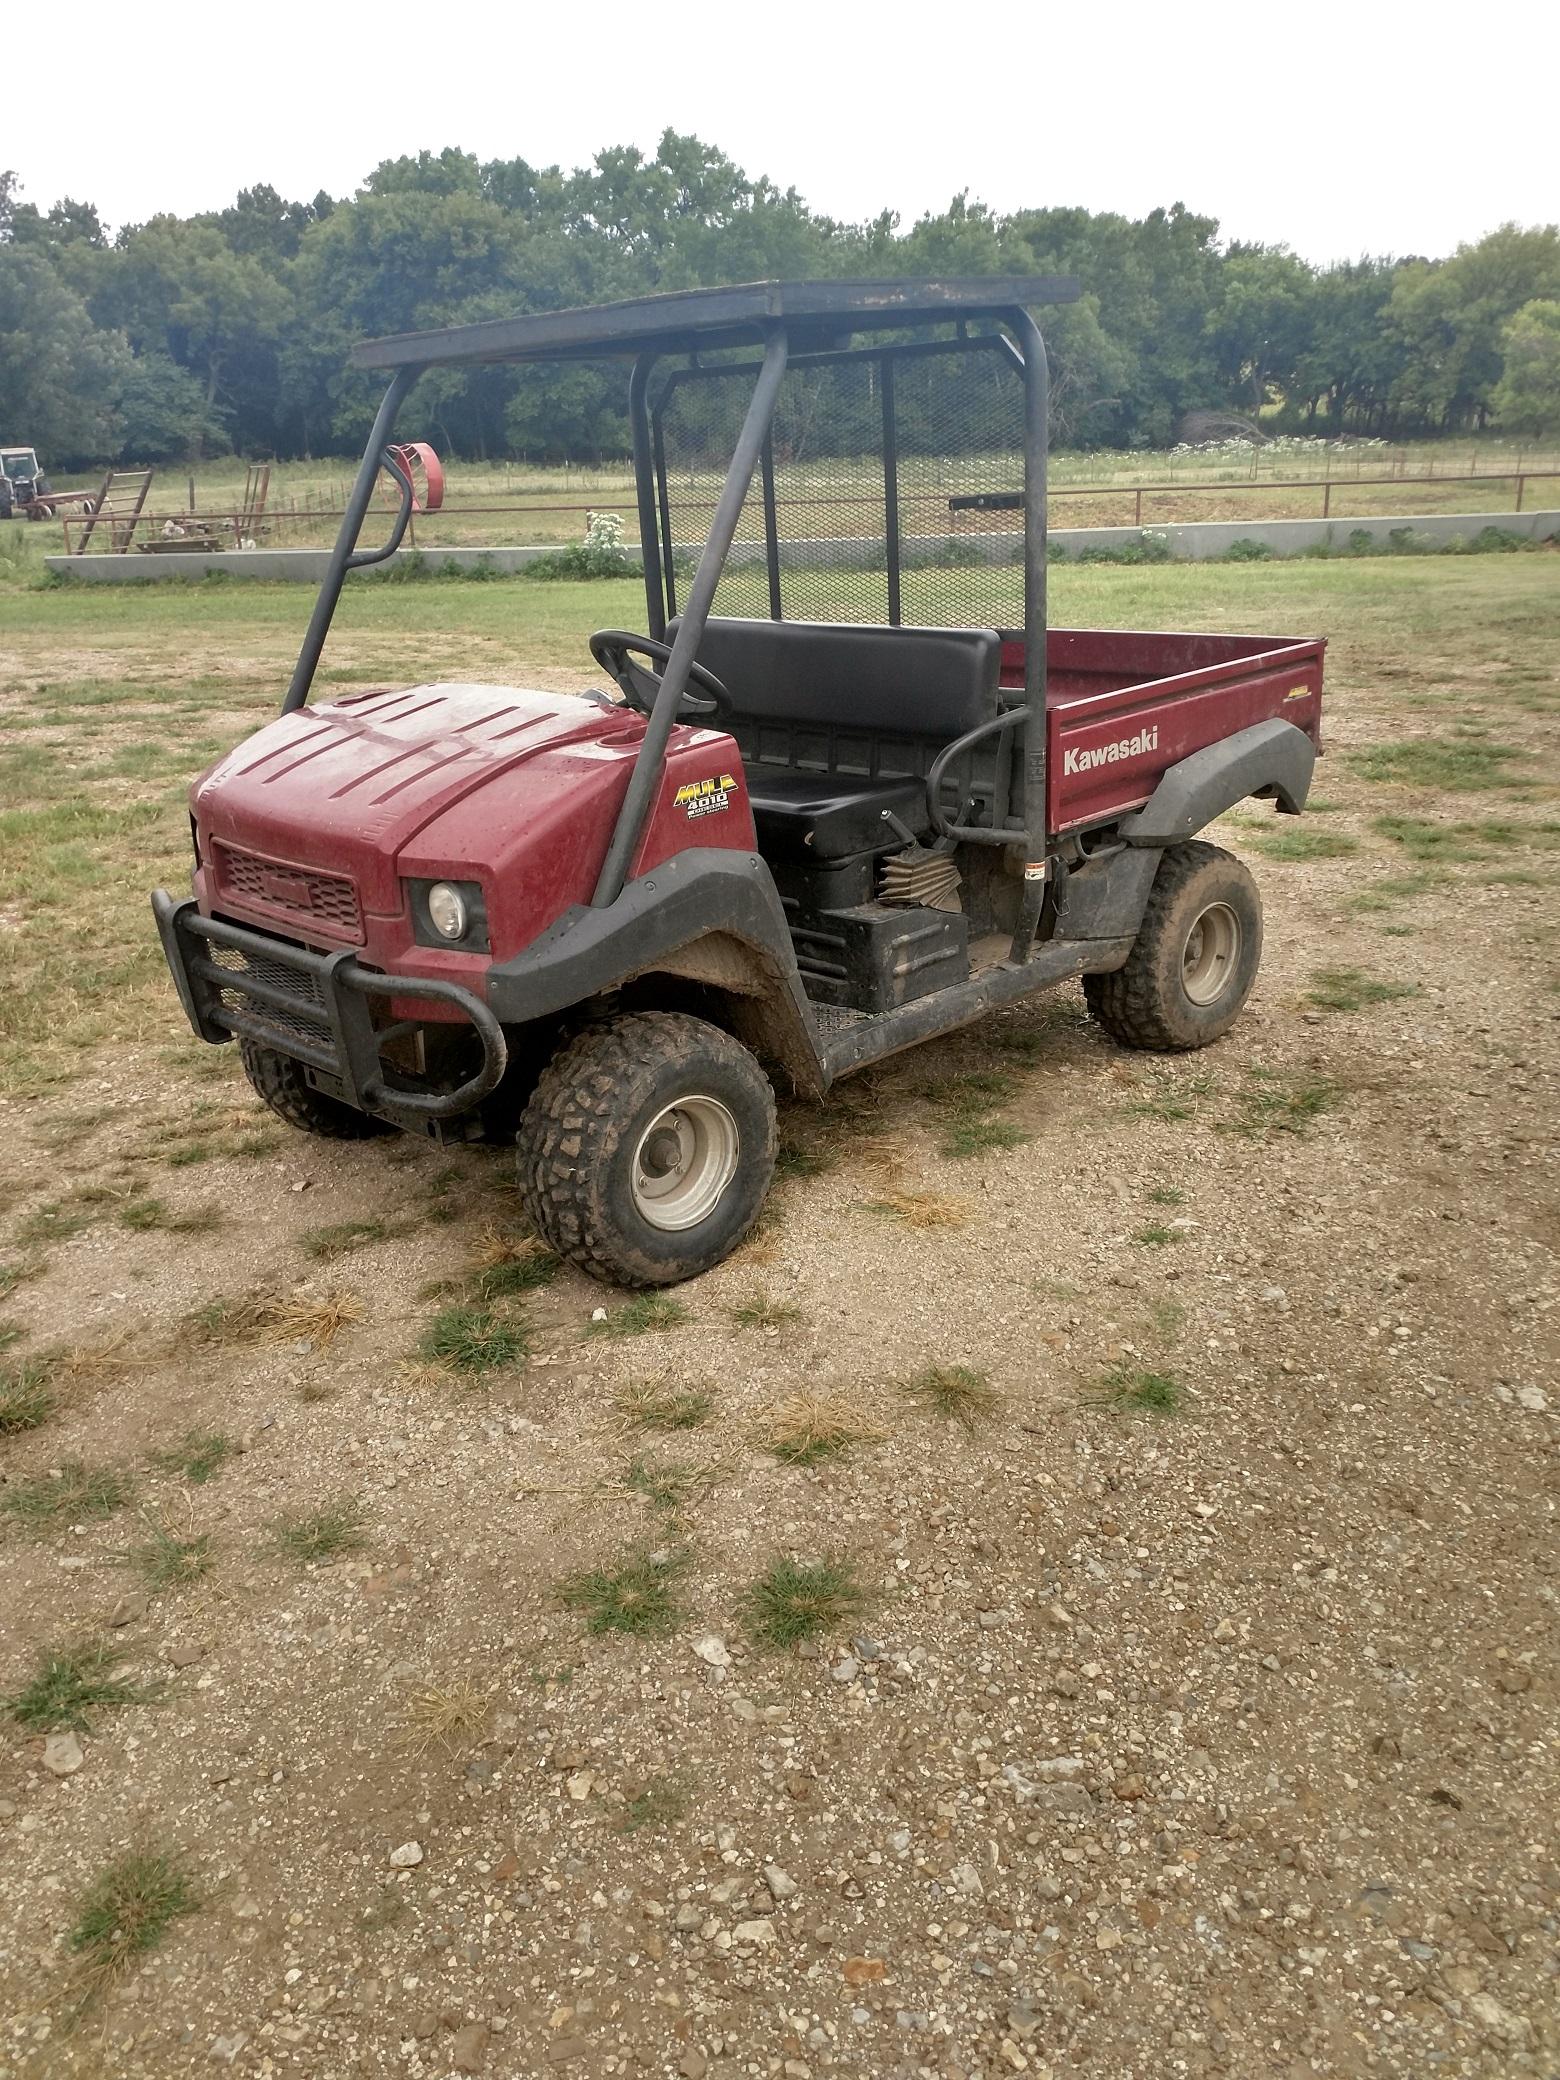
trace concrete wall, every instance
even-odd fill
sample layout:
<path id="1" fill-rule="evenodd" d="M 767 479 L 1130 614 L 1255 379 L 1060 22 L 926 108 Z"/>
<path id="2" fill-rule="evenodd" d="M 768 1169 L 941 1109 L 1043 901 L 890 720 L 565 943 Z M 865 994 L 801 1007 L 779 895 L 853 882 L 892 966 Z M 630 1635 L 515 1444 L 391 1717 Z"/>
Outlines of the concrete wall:
<path id="1" fill-rule="evenodd" d="M 1380 542 L 1402 527 L 1440 543 L 1470 538 L 1491 525 L 1535 540 L 1560 536 L 1560 509 L 1540 512 L 1184 523 L 1151 530 L 1165 538 L 1173 559 L 1204 560 L 1224 554 L 1236 541 L 1262 541 L 1279 557 L 1296 555 L 1321 543 L 1344 548 L 1358 531 Z M 49 570 L 84 582 L 135 583 L 202 578 L 213 572 L 239 580 L 320 583 L 329 556 L 325 549 L 260 549 L 219 553 L 168 553 L 47 557 Z M 393 563 L 418 556 L 431 570 L 489 568 L 509 576 L 554 551 L 548 546 L 399 550 Z M 834 560 L 864 561 L 881 553 L 880 539 L 787 543 L 788 558 L 827 569 Z M 1137 542 L 1144 530 L 1129 528 L 1051 529 L 1050 542 L 1074 559 L 1090 548 L 1117 548 Z M 960 534 L 961 554 L 974 547 L 990 562 L 1016 561 L 1023 545 L 1019 533 Z M 732 562 L 762 561 L 762 545 L 744 542 L 733 547 Z M 930 561 L 934 542 L 918 537 L 906 542 L 907 552 Z"/>

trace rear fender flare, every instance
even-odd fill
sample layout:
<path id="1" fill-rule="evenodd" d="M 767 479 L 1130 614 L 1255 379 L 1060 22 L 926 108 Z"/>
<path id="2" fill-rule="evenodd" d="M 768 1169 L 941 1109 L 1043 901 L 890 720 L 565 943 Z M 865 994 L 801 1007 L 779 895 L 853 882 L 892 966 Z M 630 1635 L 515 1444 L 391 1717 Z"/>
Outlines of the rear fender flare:
<path id="1" fill-rule="evenodd" d="M 1196 752 L 1168 769 L 1144 808 L 1122 819 L 1118 835 L 1131 846 L 1159 848 L 1191 837 L 1237 803 L 1257 793 L 1274 793 L 1281 813 L 1299 814 L 1307 798 L 1317 753 L 1313 741 L 1301 728 L 1280 718 L 1270 718 Z"/>

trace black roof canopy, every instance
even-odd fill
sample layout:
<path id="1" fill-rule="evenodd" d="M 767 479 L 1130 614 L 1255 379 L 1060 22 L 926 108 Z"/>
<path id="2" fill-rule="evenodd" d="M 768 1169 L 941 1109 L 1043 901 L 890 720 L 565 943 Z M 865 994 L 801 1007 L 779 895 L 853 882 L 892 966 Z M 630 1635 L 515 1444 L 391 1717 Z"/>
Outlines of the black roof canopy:
<path id="1" fill-rule="evenodd" d="M 352 364 L 365 370 L 478 362 L 584 360 L 750 345 L 761 339 L 768 325 L 782 321 L 799 332 L 830 336 L 913 326 L 959 317 L 994 316 L 1017 309 L 1076 301 L 1081 290 L 1075 278 L 1033 275 L 872 281 L 768 282 L 678 292 L 582 308 L 528 314 L 366 341 L 353 349 Z"/>

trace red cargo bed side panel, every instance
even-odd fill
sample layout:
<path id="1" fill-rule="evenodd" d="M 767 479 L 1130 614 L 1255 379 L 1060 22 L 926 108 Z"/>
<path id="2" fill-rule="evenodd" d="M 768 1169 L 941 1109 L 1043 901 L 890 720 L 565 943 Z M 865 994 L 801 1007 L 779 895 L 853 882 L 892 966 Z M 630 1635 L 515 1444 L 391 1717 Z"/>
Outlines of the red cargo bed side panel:
<path id="1" fill-rule="evenodd" d="M 1111 674 L 1086 648 L 1090 632 L 1056 631 L 1070 640 L 1065 660 L 1052 654 L 1056 685 L 1048 700 L 1048 821 L 1054 834 L 1113 820 L 1145 804 L 1166 771 L 1181 760 L 1256 723 L 1280 716 L 1306 732 L 1319 747 L 1323 644 L 1320 640 L 1295 641 L 1136 635 L 1121 639 L 1139 673 L 1157 661 L 1161 671 L 1133 683 L 1110 685 Z M 1200 661 L 1219 649 L 1225 653 L 1215 662 Z"/>

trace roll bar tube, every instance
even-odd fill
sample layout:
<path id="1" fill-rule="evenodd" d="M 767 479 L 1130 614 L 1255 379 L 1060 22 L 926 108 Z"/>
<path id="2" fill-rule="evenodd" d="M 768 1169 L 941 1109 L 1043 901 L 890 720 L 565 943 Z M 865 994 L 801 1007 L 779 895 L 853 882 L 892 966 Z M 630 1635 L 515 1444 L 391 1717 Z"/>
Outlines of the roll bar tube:
<path id="1" fill-rule="evenodd" d="M 397 370 L 379 406 L 281 710 L 285 714 L 301 708 L 306 702 L 348 570 L 383 561 L 398 547 L 411 514 L 412 485 L 404 470 L 387 464 L 384 453 L 401 403 L 422 370 L 410 364 Z M 401 490 L 401 509 L 388 542 L 378 551 L 356 553 L 356 546 L 381 469 L 390 466 Z"/>
<path id="2" fill-rule="evenodd" d="M 621 894 L 662 776 L 668 742 L 713 602 L 774 411 L 787 363 L 787 341 L 783 327 L 768 331 L 764 357 L 666 667 L 592 899 L 592 907 L 607 907 Z"/>
<path id="3" fill-rule="evenodd" d="M 665 591 L 662 564 L 662 547 L 657 524 L 655 471 L 647 413 L 647 387 L 657 356 L 648 352 L 637 359 L 631 373 L 629 407 L 641 548 L 641 559 L 647 599 L 648 633 L 657 639 L 664 639 L 666 623 Z M 670 539 L 665 544 L 665 554 L 670 556 Z"/>
<path id="4" fill-rule="evenodd" d="M 1048 843 L 1047 760 L 1047 489 L 1049 368 L 1042 335 L 1030 311 L 1021 307 L 1006 315 L 1023 359 L 1025 414 L 1025 551 L 1024 576 L 1025 698 L 1029 718 L 1024 735 L 1023 818 L 1028 838 L 1022 906 L 1008 957 L 1015 962 L 1027 961 L 1032 951 L 1044 898 Z"/>

